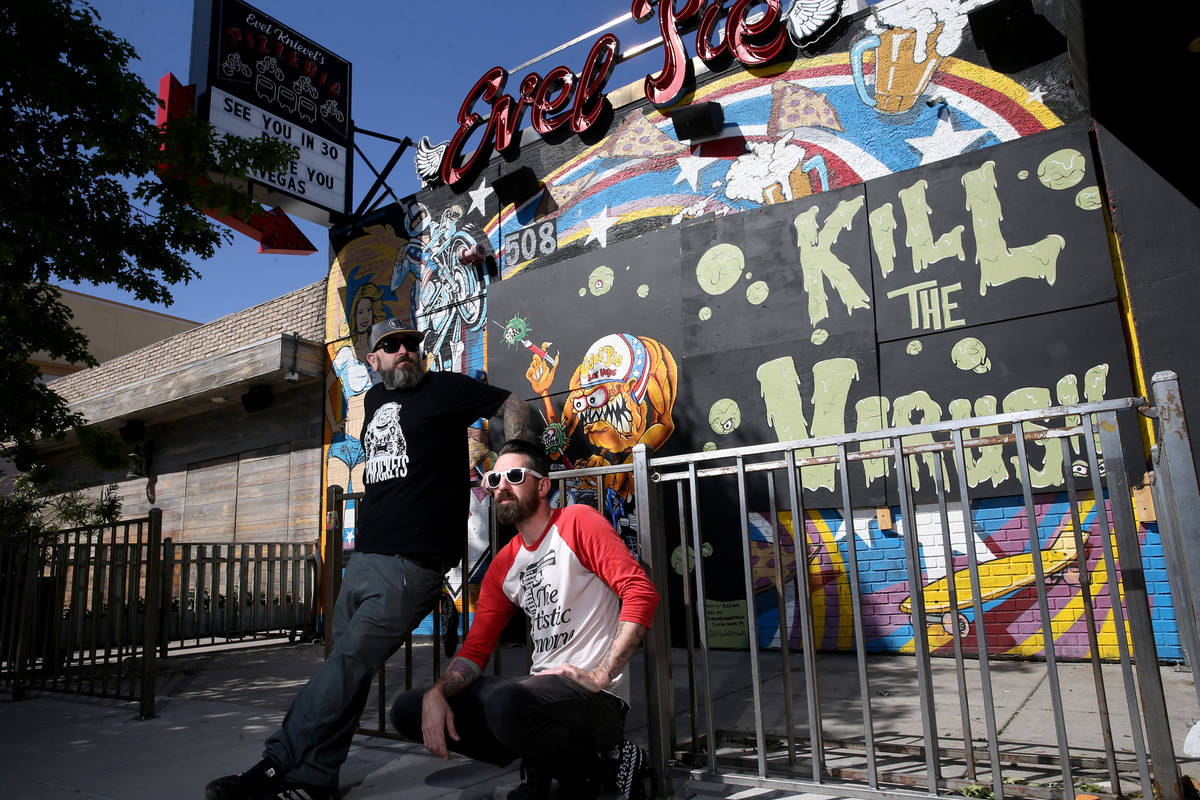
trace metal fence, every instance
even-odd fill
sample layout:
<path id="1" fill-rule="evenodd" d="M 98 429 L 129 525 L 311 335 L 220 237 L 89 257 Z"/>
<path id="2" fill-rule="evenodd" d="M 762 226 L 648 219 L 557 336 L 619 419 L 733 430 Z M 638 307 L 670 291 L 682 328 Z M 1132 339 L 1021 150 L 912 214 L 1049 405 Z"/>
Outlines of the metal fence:
<path id="1" fill-rule="evenodd" d="M 148 517 L 105 526 L 73 529 L 40 537 L 20 536 L 0 540 L 0 594 L 4 604 L 0 616 L 0 687 L 8 689 L 16 699 L 22 699 L 30 688 L 137 701 L 143 718 L 154 714 L 154 697 L 162 589 L 161 511 L 154 510 Z"/>
<path id="2" fill-rule="evenodd" d="M 708 522 L 701 504 L 733 483 L 741 536 L 748 651 L 742 703 L 717 702 L 718 653 L 710 644 L 704 559 L 684 557 L 682 608 L 661 606 L 646 645 L 650 745 L 660 796 L 672 796 L 674 780 L 859 797 L 926 797 L 933 795 L 1069 797 L 1084 780 L 1090 793 L 1178 799 L 1182 793 L 1166 711 L 1126 464 L 1126 452 L 1142 445 L 1122 439 L 1121 420 L 1142 412 L 1158 421 L 1156 503 L 1161 537 L 1179 551 L 1179 519 L 1196 519 L 1195 470 L 1178 408 L 1161 401 L 1179 389 L 1172 374 L 1155 376 L 1160 405 L 1151 408 L 1141 399 L 1117 400 L 655 459 L 639 448 L 632 461 L 641 554 L 663 598 L 667 598 L 667 550 L 701 553 Z M 981 568 L 972 547 L 966 547 L 967 566 L 940 583 L 937 609 L 927 609 L 912 474 L 918 457 L 935 472 L 936 514 L 944 563 L 952 563 L 950 529 L 956 521 L 972 532 L 977 505 L 967 482 L 967 459 L 1001 445 L 1018 470 L 1042 644 L 1039 668 L 1050 692 L 1045 725 L 1053 730 L 1046 747 L 1035 746 L 1034 730 L 998 730 L 996 684 L 1001 666 L 981 587 Z M 812 591 L 802 549 L 806 534 L 795 530 L 795 599 L 801 647 L 760 648 L 754 615 L 757 601 L 748 515 L 759 510 L 780 531 L 782 510 L 802 521 L 806 470 L 836 470 L 853 627 L 851 652 L 831 662 L 816 651 Z M 904 548 L 913 656 L 890 656 L 903 679 L 888 688 L 920 708 L 905 736 L 878 736 L 879 721 L 892 703 L 872 690 L 882 665 L 868 654 L 860 594 L 855 482 L 847 479 L 849 465 L 874 458 L 890 463 L 889 495 L 899 507 L 898 532 Z M 1064 718 L 1064 693 L 1054 638 L 1061 625 L 1052 615 L 1047 591 L 1051 572 L 1065 565 L 1077 570 L 1090 650 L 1092 687 L 1072 686 L 1071 703 L 1094 702 L 1103 746 L 1083 748 Z M 1057 564 L 1032 555 L 1042 553 L 1031 485 L 1029 451 L 1033 441 L 1050 448 L 1082 447 L 1088 468 L 1081 488 L 1069 475 L 1065 487 L 1070 520 Z M 1097 622 L 1089 590 L 1094 580 L 1116 600 L 1111 605 L 1120 666 L 1101 665 L 1096 644 Z M 932 659 L 927 627 L 932 611 L 952 610 L 953 657 Z M 786 555 L 776 534 L 770 554 L 781 641 L 789 642 L 784 592 Z M 670 619 L 682 620 L 687 666 L 672 676 Z M 822 705 L 822 682 L 849 682 L 848 700 L 835 710 Z M 1104 556 L 1090 568 L 1082 555 L 1085 536 L 1098 537 Z M 935 702 L 935 681 L 944 696 L 959 697 L 955 714 Z M 685 682 L 686 708 L 675 708 L 675 680 Z M 1082 523 L 1081 504 L 1091 501 L 1097 510 L 1088 526 Z M 972 628 L 973 649 L 963 648 L 967 628 Z M 1120 680 L 1104 680 L 1104 672 L 1115 668 Z M 751 496 L 769 508 L 751 508 Z"/>
<path id="3" fill-rule="evenodd" d="M 168 538 L 163 545 L 163 631 L 160 654 L 166 657 L 168 650 L 210 645 L 236 640 L 288 638 L 292 642 L 304 631 L 315 628 L 316 585 L 320 574 L 317 543 L 174 543 Z"/>
<path id="4" fill-rule="evenodd" d="M 56 691 L 139 702 L 141 717 L 154 716 L 156 664 L 172 650 L 258 639 L 296 638 L 301 630 L 314 628 L 314 602 L 319 571 L 316 543 L 196 543 L 176 544 L 161 535 L 162 512 L 154 508 L 148 517 L 106 525 L 72 529 L 36 537 L 16 536 L 0 539 L 0 688 L 21 700 L 29 690 Z"/>

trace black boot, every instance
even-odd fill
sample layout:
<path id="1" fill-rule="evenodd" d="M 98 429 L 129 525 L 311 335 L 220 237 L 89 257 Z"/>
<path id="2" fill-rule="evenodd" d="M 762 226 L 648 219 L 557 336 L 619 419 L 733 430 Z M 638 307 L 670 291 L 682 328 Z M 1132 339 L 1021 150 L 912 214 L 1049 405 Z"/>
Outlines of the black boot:
<path id="1" fill-rule="evenodd" d="M 551 777 L 547 765 L 534 758 L 523 758 L 521 763 L 520 772 L 522 779 L 522 783 L 508 793 L 507 800 L 550 800 Z"/>

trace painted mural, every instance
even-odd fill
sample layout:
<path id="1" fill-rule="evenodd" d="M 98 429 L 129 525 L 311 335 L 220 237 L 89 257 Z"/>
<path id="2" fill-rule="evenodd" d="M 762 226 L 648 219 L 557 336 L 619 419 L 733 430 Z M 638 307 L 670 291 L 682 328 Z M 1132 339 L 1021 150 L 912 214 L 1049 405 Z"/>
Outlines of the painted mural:
<path id="1" fill-rule="evenodd" d="M 789 56 L 750 68 L 718 59 L 667 108 L 640 101 L 615 109 L 599 131 L 521 140 L 452 189 L 435 181 L 444 148 L 422 143 L 418 168 L 428 184 L 393 230 L 405 249 L 382 284 L 423 323 L 436 324 L 464 349 L 437 343 L 431 356 L 442 368 L 466 370 L 486 364 L 494 382 L 523 394 L 540 416 L 545 449 L 561 468 L 623 463 L 638 441 L 662 454 L 856 432 L 1131 395 L 1130 359 L 1091 132 L 1069 83 L 1065 43 L 1038 63 L 994 69 L 969 16 L 987 0 L 898 0 L 855 12 L 851 5 L 795 2 L 779 5 L 793 45 Z M 1031 579 L 1035 556 L 1048 575 L 1059 655 L 1082 655 L 1080 581 L 1062 488 L 1067 480 L 1089 479 L 1080 441 L 1065 448 L 1030 445 L 1030 468 L 1038 503 L 1040 547 L 1030 553 L 1013 445 L 981 448 L 967 459 L 965 479 L 976 499 L 976 531 L 956 531 L 948 558 L 930 507 L 919 505 L 916 522 L 927 620 L 912 620 L 900 536 L 875 522 L 876 509 L 895 506 L 886 460 L 852 462 L 847 481 L 863 514 L 856 542 L 847 542 L 839 514 L 841 488 L 834 470 L 804 469 L 806 548 L 797 558 L 786 511 L 777 525 L 788 563 L 788 646 L 798 646 L 795 622 L 796 564 L 807 565 L 820 649 L 849 649 L 851 640 L 846 547 L 856 545 L 871 650 L 911 651 L 914 625 L 923 625 L 940 653 L 956 628 L 970 638 L 982 623 L 1006 655 L 1036 655 L 1042 646 Z M 700 559 L 708 579 L 709 633 L 715 643 L 745 647 L 747 611 L 742 591 L 740 525 L 727 488 L 707 492 Z M 765 646 L 779 646 L 780 617 L 765 560 L 775 533 L 762 512 L 753 513 L 752 547 L 760 592 L 751 611 Z M 630 489 L 620 478 L 568 486 L 571 499 L 601 506 L 630 545 L 635 544 Z M 1141 526 L 1154 607 L 1164 658 L 1178 651 L 1155 527 Z M 1092 507 L 1083 546 L 1106 658 L 1114 654 L 1111 607 Z M 984 620 L 947 603 L 949 581 L 957 587 L 968 548 L 985 568 Z M 721 103 L 725 127 L 694 139 L 679 136 L 669 112 L 704 101 Z M 951 459 L 913 458 L 910 481 L 920 504 L 932 502 L 938 472 L 952 491 L 958 479 Z M 463 269 L 453 254 L 479 242 L 496 255 L 502 280 L 488 286 L 485 274 Z M 525 167 L 537 177 L 535 189 L 514 200 L 497 187 Z M 426 298 L 479 298 L 465 303 L 426 313 Z M 515 131 L 522 112 L 514 97 L 498 127 Z M 751 508 L 769 508 L 763 489 L 750 488 Z M 677 570 L 697 555 L 679 550 L 672 557 Z M 1141 474 L 1140 454 L 1129 453 L 1131 472 Z M 1057 2 L 1046 0 L 1037 12 L 1060 13 Z"/>
<path id="2" fill-rule="evenodd" d="M 559 162 L 543 147 L 539 175 L 545 189 L 528 201 L 492 218 L 484 228 L 496 249 L 504 254 L 505 273 L 560 258 L 659 226 L 701 217 L 713 218 L 858 184 L 1060 126 L 1063 120 L 1046 103 L 1048 74 L 1027 87 L 972 60 L 968 45 L 966 5 L 952 0 L 901 2 L 864 15 L 825 54 L 713 77 L 684 97 L 679 105 L 715 101 L 722 105 L 727 126 L 717 134 L 694 142 L 677 137 L 668 110 L 637 106 L 615 120 L 606 138 Z M 1079 111 L 1068 104 L 1059 110 L 1071 116 Z M 486 176 L 474 190 L 488 189 Z"/>
<path id="3" fill-rule="evenodd" d="M 329 361 L 324 399 L 326 427 L 325 487 L 337 485 L 350 493 L 362 491 L 365 454 L 358 436 L 363 425 L 363 395 L 379 379 L 366 361 L 369 331 L 376 322 L 397 317 L 428 332 L 422 346 L 427 369 L 452 370 L 486 377 L 484 343 L 487 275 L 461 263 L 455 254 L 462 247 L 475 245 L 478 232 L 462 220 L 462 207 L 441 208 L 436 216 L 414 199 L 404 206 L 389 207 L 363 221 L 359 227 L 338 232 L 331 238 L 335 253 L 329 276 L 326 305 L 326 344 Z M 489 503 L 485 493 L 473 492 L 467 549 L 472 565 L 487 551 Z M 484 420 L 479 420 L 469 432 L 471 461 L 463 469 L 478 472 L 486 464 L 487 448 Z M 354 549 L 355 500 L 347 500 L 344 509 L 342 537 L 345 550 Z M 449 577 L 448 586 L 458 587 L 460 574 L 456 568 Z M 433 623 L 428 618 L 421 629 L 431 632 Z"/>
<path id="4" fill-rule="evenodd" d="M 954 628 L 958 628 L 964 653 L 976 654 L 980 627 L 986 629 L 989 655 L 1034 657 L 1045 654 L 1036 591 L 1032 583 L 1032 553 L 1024 508 L 999 497 L 973 504 L 974 530 L 967 534 L 960 523 L 950 525 L 952 556 L 947 560 L 935 507 L 917 507 L 915 523 L 921 560 L 925 618 L 913 617 L 899 514 L 894 511 L 892 528 L 881 530 L 873 510 L 856 515 L 851 538 L 841 515 L 831 510 L 807 510 L 805 516 L 806 543 L 801 564 L 807 566 L 816 647 L 820 650 L 847 651 L 854 649 L 847 549 L 856 547 L 866 647 L 874 652 L 913 652 L 915 625 L 925 626 L 932 653 L 952 654 Z M 1094 499 L 1080 499 L 1084 571 L 1078 569 L 1078 548 L 1066 494 L 1040 496 L 1035 505 L 1037 532 L 1053 624 L 1056 656 L 1085 659 L 1090 650 L 1083 594 L 1085 587 L 1092 602 L 1100 656 L 1107 659 L 1119 659 L 1116 623 L 1102 541 L 1104 524 Z M 791 513 L 783 511 L 773 527 L 767 514 L 750 515 L 757 632 L 761 647 L 778 647 L 784 629 L 790 649 L 801 649 L 796 550 Z M 721 622 L 745 618 L 745 601 L 710 601 L 706 609 L 718 622 L 709 628 L 715 647 L 746 647 L 746 627 Z M 1170 660 L 1182 658 L 1169 592 L 1160 593 L 1153 611 L 1159 657 Z M 1139 523 L 1138 529 L 1148 586 L 1165 584 L 1167 578 L 1161 541 L 1154 523 Z M 773 542 L 778 537 L 784 554 L 785 604 L 782 627 L 774 584 Z M 971 547 L 978 562 L 983 619 L 975 619 L 966 552 Z M 954 580 L 957 604 L 950 606 L 947 583 Z M 671 561 L 679 572 L 683 553 L 678 547 Z M 721 557 L 712 549 L 702 554 L 702 561 Z"/>

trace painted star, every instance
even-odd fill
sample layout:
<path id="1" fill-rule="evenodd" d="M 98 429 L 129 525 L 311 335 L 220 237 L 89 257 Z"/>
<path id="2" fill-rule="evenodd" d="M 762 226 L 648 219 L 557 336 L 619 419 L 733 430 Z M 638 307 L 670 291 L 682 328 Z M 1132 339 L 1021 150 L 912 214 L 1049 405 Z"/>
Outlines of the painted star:
<path id="1" fill-rule="evenodd" d="M 925 165 L 963 153 L 973 143 L 988 132 L 986 129 L 980 128 L 969 130 L 955 130 L 951 122 L 948 109 L 944 108 L 939 111 L 937 124 L 933 133 L 928 136 L 906 139 L 907 143 L 921 154 L 920 165 Z"/>
<path id="2" fill-rule="evenodd" d="M 864 510 L 858 510 L 854 511 L 853 528 L 856 539 L 869 549 L 873 549 L 874 543 L 870 531 L 870 523 L 876 518 L 874 511 Z M 838 542 L 846 539 L 849 527 L 843 521 L 834 532 L 832 537 Z"/>
<path id="3" fill-rule="evenodd" d="M 585 245 L 594 240 L 598 242 L 601 248 L 607 247 L 607 234 L 609 229 L 619 221 L 620 218 L 608 217 L 608 206 L 606 205 L 600 214 L 588 220 L 589 233 L 584 243 Z"/>
<path id="4" fill-rule="evenodd" d="M 481 216 L 486 216 L 485 207 L 486 200 L 489 195 L 493 193 L 493 189 L 487 185 L 485 177 L 476 189 L 468 191 L 472 201 L 467 213 L 478 210 Z"/>
<path id="5" fill-rule="evenodd" d="M 686 180 L 694 192 L 698 190 L 699 173 L 712 163 L 719 160 L 717 158 L 688 155 L 677 158 L 677 164 L 680 170 L 679 176 L 673 182 L 677 184 Z"/>
<path id="6" fill-rule="evenodd" d="M 1040 103 L 1044 102 L 1044 98 L 1046 93 L 1044 88 L 1037 86 L 1029 91 L 1029 102 L 1035 102 Z"/>

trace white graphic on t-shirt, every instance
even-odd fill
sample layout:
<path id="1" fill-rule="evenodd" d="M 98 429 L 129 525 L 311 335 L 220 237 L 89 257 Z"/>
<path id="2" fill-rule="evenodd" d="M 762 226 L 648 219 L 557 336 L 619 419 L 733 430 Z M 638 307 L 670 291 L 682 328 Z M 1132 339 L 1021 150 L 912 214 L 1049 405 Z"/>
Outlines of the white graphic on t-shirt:
<path id="1" fill-rule="evenodd" d="M 544 574 L 548 568 L 556 565 L 556 553 L 552 550 L 545 556 L 520 572 L 520 580 L 523 594 L 521 604 L 529 619 L 531 637 L 534 653 L 551 651 L 568 643 L 574 636 L 576 629 L 564 630 L 572 622 L 572 609 L 561 606 L 559 589 L 552 584 L 543 582 Z"/>
<path id="2" fill-rule="evenodd" d="M 376 411 L 365 433 L 363 443 L 367 458 L 364 475 L 364 483 L 374 483 L 407 475 L 408 456 L 406 442 L 400 424 L 399 416 L 401 407 L 399 403 L 392 402 L 383 405 Z"/>

